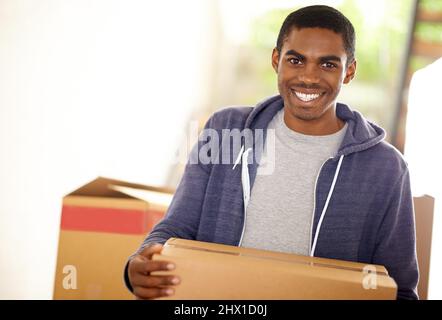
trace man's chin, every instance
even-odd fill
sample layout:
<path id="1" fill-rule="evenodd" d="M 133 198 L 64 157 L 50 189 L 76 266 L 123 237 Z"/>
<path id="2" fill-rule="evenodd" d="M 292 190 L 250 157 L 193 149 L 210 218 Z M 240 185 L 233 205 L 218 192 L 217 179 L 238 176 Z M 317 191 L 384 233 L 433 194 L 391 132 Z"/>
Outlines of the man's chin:
<path id="1" fill-rule="evenodd" d="M 313 114 L 297 113 L 293 115 L 297 118 L 297 119 L 305 121 L 312 121 L 318 119 L 318 117 L 317 116 Z"/>
<path id="2" fill-rule="evenodd" d="M 300 120 L 307 121 L 315 120 L 319 118 L 319 116 L 316 111 L 316 107 L 314 107 L 295 106 L 290 108 L 290 112 L 292 116 Z"/>

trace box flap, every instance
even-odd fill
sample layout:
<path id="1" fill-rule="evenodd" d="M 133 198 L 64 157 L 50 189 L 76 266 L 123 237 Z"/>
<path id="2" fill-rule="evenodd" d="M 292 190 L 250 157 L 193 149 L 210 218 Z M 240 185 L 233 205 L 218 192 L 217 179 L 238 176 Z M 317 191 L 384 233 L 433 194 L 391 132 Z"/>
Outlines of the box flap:
<path id="1" fill-rule="evenodd" d="M 139 184 L 131 183 L 119 180 L 102 177 L 99 177 L 94 180 L 68 194 L 67 196 L 105 197 L 116 198 L 131 198 L 145 200 L 151 195 L 154 199 L 161 199 L 162 203 L 166 202 L 167 196 L 159 197 L 159 194 L 168 194 L 172 196 L 175 190 L 169 188 L 150 186 Z M 152 199 L 148 202 L 155 202 Z M 143 199 L 139 197 L 143 195 Z M 140 191 L 146 191 L 144 193 Z"/>
<path id="2" fill-rule="evenodd" d="M 109 184 L 108 188 L 131 197 L 143 200 L 149 203 L 153 203 L 164 206 L 166 208 L 169 206 L 172 200 L 173 194 L 169 193 L 160 192 L 151 190 L 141 189 L 124 186 L 119 185 Z"/>

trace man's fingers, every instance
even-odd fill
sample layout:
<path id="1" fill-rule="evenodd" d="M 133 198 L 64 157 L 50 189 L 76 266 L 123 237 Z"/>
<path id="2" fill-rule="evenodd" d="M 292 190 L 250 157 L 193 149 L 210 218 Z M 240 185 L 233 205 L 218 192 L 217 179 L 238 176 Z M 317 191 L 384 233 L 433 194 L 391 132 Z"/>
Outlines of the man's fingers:
<path id="1" fill-rule="evenodd" d="M 162 244 L 152 244 L 154 245 L 149 245 L 143 249 L 140 255 L 143 256 L 148 259 L 151 259 L 152 255 L 156 253 L 161 253 L 163 246 Z"/>
<path id="2" fill-rule="evenodd" d="M 143 266 L 140 271 L 140 273 L 147 274 L 154 271 L 170 271 L 175 269 L 175 265 L 173 263 L 166 261 L 153 261 L 151 260 Z"/>
<path id="3" fill-rule="evenodd" d="M 157 287 L 168 286 L 172 286 L 176 285 L 180 283 L 180 281 L 179 277 L 173 275 L 169 276 L 145 276 L 140 274 L 136 274 L 133 278 L 133 284 L 134 286 L 138 286 L 146 288 Z"/>
<path id="4" fill-rule="evenodd" d="M 134 257 L 129 263 L 129 267 L 128 271 L 129 281 L 133 288 L 135 296 L 141 299 L 151 299 L 163 296 L 173 295 L 174 290 L 168 286 L 179 284 L 180 281 L 178 277 L 172 275 L 162 276 L 151 276 L 150 273 L 156 271 L 170 271 L 175 269 L 175 265 L 169 261 L 155 260 L 156 261 L 151 260 L 153 254 L 160 253 L 163 247 L 161 244 L 147 246 L 142 252 Z"/>
<path id="5" fill-rule="evenodd" d="M 147 260 L 145 257 L 141 256 L 136 256 L 131 262 L 131 269 L 133 272 L 140 273 L 146 275 L 147 275 L 151 272 L 156 271 L 169 271 L 175 269 L 175 265 L 173 263 L 166 261 L 155 260 L 155 261 L 151 260 Z"/>
<path id="6" fill-rule="evenodd" d="M 174 290 L 171 288 L 150 288 L 136 287 L 135 286 L 134 291 L 135 296 L 141 299 L 152 299 L 160 297 L 169 296 L 173 294 Z"/>

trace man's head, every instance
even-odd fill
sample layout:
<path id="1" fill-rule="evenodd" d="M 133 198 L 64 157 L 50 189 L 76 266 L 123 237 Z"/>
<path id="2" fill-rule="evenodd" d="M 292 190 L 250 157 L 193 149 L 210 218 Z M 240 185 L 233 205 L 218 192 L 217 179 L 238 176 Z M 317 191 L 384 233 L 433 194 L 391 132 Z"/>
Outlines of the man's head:
<path id="1" fill-rule="evenodd" d="M 325 134 L 336 131 L 342 124 L 336 117 L 335 109 L 337 97 L 344 83 L 348 83 L 353 79 L 356 69 L 356 61 L 354 57 L 354 30 L 350 22 L 338 11 L 328 6 L 313 6 L 303 8 L 290 14 L 283 23 L 278 39 L 277 45 L 272 54 L 272 65 L 278 76 L 278 89 L 284 101 L 286 123 L 291 125 L 291 129 L 311 134 Z"/>
<path id="2" fill-rule="evenodd" d="M 341 35 L 346 53 L 347 53 L 347 65 L 354 60 L 355 46 L 355 32 L 352 23 L 339 11 L 331 7 L 323 5 L 315 5 L 311 6 L 305 7 L 293 12 L 287 16 L 281 27 L 277 40 L 276 48 L 280 53 L 285 39 L 286 40 L 291 31 L 295 28 L 297 29 L 310 28 L 319 28 L 328 29 L 336 33 Z"/>

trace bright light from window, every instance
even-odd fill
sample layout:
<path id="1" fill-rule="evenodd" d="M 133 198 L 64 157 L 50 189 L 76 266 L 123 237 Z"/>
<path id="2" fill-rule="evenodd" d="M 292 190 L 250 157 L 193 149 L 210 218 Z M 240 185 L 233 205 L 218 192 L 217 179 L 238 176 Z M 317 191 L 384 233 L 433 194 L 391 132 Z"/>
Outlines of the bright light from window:
<path id="1" fill-rule="evenodd" d="M 241 44 L 248 39 L 250 23 L 253 19 L 268 11 L 280 8 L 294 9 L 303 6 L 319 4 L 333 6 L 339 6 L 344 0 L 327 0 L 319 1 L 297 0 L 276 0 L 272 1 L 264 0 L 243 0 L 239 1 L 235 0 L 220 0 L 219 5 L 223 26 L 223 30 L 227 39 L 228 39 L 234 44 Z"/>
<path id="2" fill-rule="evenodd" d="M 442 255 L 439 246 L 442 242 L 442 190 L 441 186 L 442 176 L 440 147 L 442 135 L 441 127 L 442 111 L 442 101 L 440 97 L 440 80 L 442 73 L 442 58 L 432 64 L 416 72 L 413 77 L 410 85 L 407 122 L 405 157 L 409 164 L 413 194 L 417 196 L 425 194 L 435 197 L 435 206 L 432 237 L 433 237 L 431 259 L 429 285 L 429 299 L 442 299 L 442 276 L 439 271 L 442 267 Z"/>
<path id="3" fill-rule="evenodd" d="M 0 204 L 0 299 L 22 299 L 51 298 L 52 293 L 62 196 L 99 175 L 148 184 L 163 184 L 172 165 L 171 160 L 181 140 L 181 135 L 192 111 L 203 103 L 207 55 L 211 44 L 212 2 L 204 0 L 179 1 L 61 0 L 20 1 L 5 0 L 0 2 L 0 190 L 2 197 Z"/>

